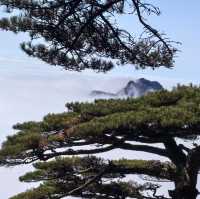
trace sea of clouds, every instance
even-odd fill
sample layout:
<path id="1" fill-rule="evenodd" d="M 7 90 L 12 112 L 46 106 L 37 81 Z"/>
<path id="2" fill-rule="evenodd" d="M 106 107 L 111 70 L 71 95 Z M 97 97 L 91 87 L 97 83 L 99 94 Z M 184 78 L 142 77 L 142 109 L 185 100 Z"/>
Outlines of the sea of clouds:
<path id="1" fill-rule="evenodd" d="M 0 143 L 2 143 L 8 135 L 15 133 L 11 126 L 19 122 L 33 120 L 40 121 L 44 115 L 50 112 L 54 112 L 54 113 L 66 111 L 65 106 L 65 102 L 78 101 L 90 101 L 95 100 L 89 95 L 92 90 L 104 90 L 110 92 L 115 92 L 124 87 L 129 80 L 133 80 L 133 78 L 127 77 L 99 75 L 90 73 L 91 72 L 77 73 L 67 72 L 57 68 L 44 65 L 39 66 L 25 67 L 21 62 L 21 68 L 6 67 L 2 66 L 0 68 L 0 111 L 1 115 L 0 126 Z M 33 167 L 29 166 L 17 166 L 19 167 L 7 168 L 0 168 L 0 176 L 3 189 L 0 192 L 0 198 L 6 199 L 15 194 L 21 192 L 34 185 L 35 184 L 28 185 L 25 183 L 20 183 L 17 178 Z M 102 157 L 109 158 L 111 157 L 117 159 L 124 157 L 126 158 L 147 159 L 160 158 L 160 157 L 147 154 L 145 153 L 135 153 L 128 151 L 125 152 L 121 150 L 115 150 L 101 155 Z M 165 183 L 165 189 L 173 184 L 169 183 Z M 167 85 L 167 80 L 160 83 Z"/>
<path id="2" fill-rule="evenodd" d="M 13 67 L 3 66 L 0 67 L 0 111 L 1 115 L 0 126 L 0 143 L 2 143 L 8 135 L 15 133 L 12 126 L 18 122 L 22 122 L 32 120 L 40 121 L 43 116 L 50 112 L 56 113 L 66 111 L 65 106 L 65 102 L 78 101 L 89 101 L 94 100 L 89 96 L 92 89 L 106 89 L 109 91 L 115 91 L 127 82 L 129 78 L 115 78 L 111 80 L 105 78 L 104 80 L 95 76 L 78 73 L 67 72 L 57 68 L 41 65 L 29 67 L 23 66 L 24 62 L 20 63 L 20 60 L 15 60 L 15 66 L 17 62 L 22 66 L 18 68 L 14 66 Z M 29 166 L 18 166 L 20 167 L 6 168 L 0 168 L 0 177 L 4 187 L 0 192 L 0 198 L 6 199 L 15 194 L 25 190 L 30 186 L 24 183 L 18 182 L 18 177 L 23 174 L 28 170 L 33 169 Z M 9 61 L 4 59 L 3 61 Z"/>

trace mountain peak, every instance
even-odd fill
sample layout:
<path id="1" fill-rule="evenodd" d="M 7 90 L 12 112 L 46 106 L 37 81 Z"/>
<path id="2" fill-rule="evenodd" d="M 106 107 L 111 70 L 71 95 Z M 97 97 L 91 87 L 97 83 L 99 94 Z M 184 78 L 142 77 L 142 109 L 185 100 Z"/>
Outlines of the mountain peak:
<path id="1" fill-rule="evenodd" d="M 125 96 L 134 97 L 135 96 L 137 92 L 136 87 L 136 83 L 133 81 L 129 81 L 126 86 L 117 93 L 118 96 Z"/>
<path id="2" fill-rule="evenodd" d="M 116 93 L 115 94 L 102 91 L 92 91 L 92 96 L 107 97 L 124 97 L 122 96 L 129 97 L 137 97 L 142 96 L 150 92 L 154 92 L 156 91 L 163 90 L 163 87 L 159 82 L 155 81 L 151 81 L 144 78 L 140 78 L 135 81 L 131 80 L 126 84 L 126 86 Z"/>

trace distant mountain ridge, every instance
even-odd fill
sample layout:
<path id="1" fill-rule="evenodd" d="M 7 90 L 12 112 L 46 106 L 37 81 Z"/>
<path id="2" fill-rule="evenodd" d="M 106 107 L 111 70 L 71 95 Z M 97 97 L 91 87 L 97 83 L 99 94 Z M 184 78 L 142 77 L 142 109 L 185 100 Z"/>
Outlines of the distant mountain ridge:
<path id="1" fill-rule="evenodd" d="M 156 91 L 163 90 L 164 89 L 162 85 L 159 82 L 155 81 L 151 81 L 144 78 L 140 78 L 135 81 L 129 81 L 124 88 L 123 88 L 116 93 L 112 93 L 103 91 L 95 90 L 91 92 L 91 96 L 96 97 L 107 97 L 111 98 L 124 97 L 139 97 L 145 95 L 150 92 L 154 92 Z"/>

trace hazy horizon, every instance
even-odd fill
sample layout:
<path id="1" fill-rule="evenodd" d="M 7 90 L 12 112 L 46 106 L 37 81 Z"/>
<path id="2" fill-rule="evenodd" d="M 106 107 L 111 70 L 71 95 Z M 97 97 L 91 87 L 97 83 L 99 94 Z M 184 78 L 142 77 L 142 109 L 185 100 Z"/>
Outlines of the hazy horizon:
<path id="1" fill-rule="evenodd" d="M 129 80 L 134 80 L 138 78 L 138 76 L 134 78 L 127 75 L 126 77 L 115 75 L 102 75 L 82 73 L 76 73 L 64 71 L 59 68 L 55 68 L 55 67 L 38 65 L 33 67 L 20 67 L 20 71 L 13 70 L 13 67 L 0 67 L 0 111 L 3 116 L 3 120 L 0 120 L 0 143 L 2 143 L 8 135 L 11 135 L 16 131 L 12 130 L 12 126 L 18 122 L 30 121 L 34 120 L 38 121 L 42 119 L 44 115 L 50 112 L 56 113 L 66 111 L 65 104 L 66 102 L 77 101 L 91 101 L 92 99 L 89 95 L 92 90 L 103 90 L 111 92 L 115 92 L 125 86 Z M 0 193 L 0 198 L 7 198 L 26 189 L 33 186 L 26 183 L 20 183 L 17 178 L 31 168 L 31 166 L 18 166 L 20 167 L 8 168 L 0 168 L 0 175 L 3 180 L 4 178 L 4 188 Z M 166 87 L 170 87 L 176 83 L 174 81 L 153 79 L 152 77 L 140 76 L 152 80 L 158 81 Z M 103 153 L 102 156 L 109 157 L 109 154 L 115 155 L 116 151 L 113 151 L 105 155 Z M 118 157 L 124 156 L 124 153 L 118 151 Z M 149 157 L 144 153 L 143 157 L 150 158 L 154 158 L 151 156 Z M 127 156 L 132 156 L 132 152 L 126 153 Z M 141 156 L 137 153 L 134 153 L 136 158 Z"/>

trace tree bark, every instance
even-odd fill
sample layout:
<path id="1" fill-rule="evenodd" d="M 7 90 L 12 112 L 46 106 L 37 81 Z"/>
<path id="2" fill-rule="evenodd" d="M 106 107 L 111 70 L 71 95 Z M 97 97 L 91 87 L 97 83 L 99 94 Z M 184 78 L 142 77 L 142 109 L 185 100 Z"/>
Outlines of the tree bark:
<path id="1" fill-rule="evenodd" d="M 168 153 L 169 157 L 171 160 L 176 166 L 176 174 L 174 182 L 175 184 L 175 189 L 171 191 L 169 191 L 169 194 L 172 199 L 196 199 L 199 193 L 196 187 L 197 183 L 198 169 L 199 171 L 197 155 L 193 154 L 195 153 L 189 152 L 187 156 L 184 152 L 182 148 L 178 145 L 177 144 L 174 138 L 170 138 L 166 140 L 164 144 Z"/>
<path id="2" fill-rule="evenodd" d="M 169 192 L 169 196 L 170 195 L 172 199 L 196 199 L 198 195 L 199 192 L 198 191 L 196 188 L 197 187 L 194 187 L 183 182 L 179 182 L 176 186 L 175 190 Z"/>
<path id="3" fill-rule="evenodd" d="M 170 195 L 172 199 L 196 199 L 199 193 L 196 187 L 197 182 L 197 178 L 198 172 L 190 172 L 194 169 L 189 169 L 184 168 L 180 169 L 182 170 L 178 169 L 178 175 L 175 181 L 175 188 L 173 191 L 169 191 L 169 195 Z"/>

